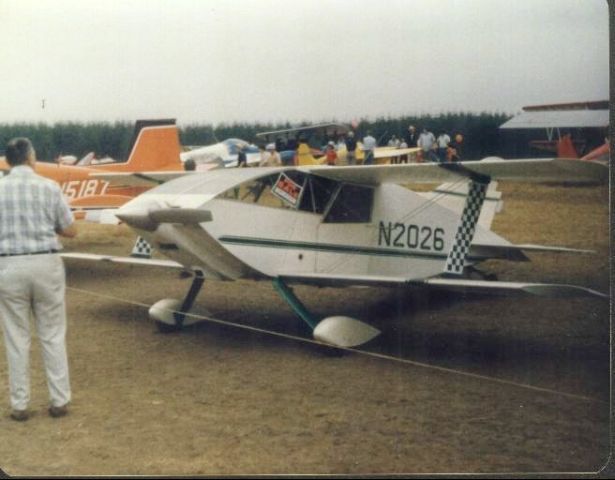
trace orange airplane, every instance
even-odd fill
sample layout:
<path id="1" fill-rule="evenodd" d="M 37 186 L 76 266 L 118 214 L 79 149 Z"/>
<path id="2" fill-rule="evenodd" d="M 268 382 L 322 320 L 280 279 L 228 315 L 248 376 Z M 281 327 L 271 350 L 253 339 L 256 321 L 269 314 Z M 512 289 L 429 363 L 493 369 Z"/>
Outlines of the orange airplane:
<path id="1" fill-rule="evenodd" d="M 120 206 L 152 186 L 142 186 L 116 185 L 96 177 L 102 173 L 139 172 L 183 171 L 183 165 L 180 159 L 180 147 L 178 131 L 174 120 L 157 120 L 155 121 L 137 121 L 134 132 L 131 152 L 127 161 L 122 163 L 113 163 L 85 166 L 66 165 L 57 163 L 36 162 L 35 172 L 58 182 L 71 207 L 77 211 L 75 215 L 77 219 L 85 218 L 85 210 L 115 208 Z M 0 175 L 8 170 L 8 165 L 4 159 L 0 159 Z"/>

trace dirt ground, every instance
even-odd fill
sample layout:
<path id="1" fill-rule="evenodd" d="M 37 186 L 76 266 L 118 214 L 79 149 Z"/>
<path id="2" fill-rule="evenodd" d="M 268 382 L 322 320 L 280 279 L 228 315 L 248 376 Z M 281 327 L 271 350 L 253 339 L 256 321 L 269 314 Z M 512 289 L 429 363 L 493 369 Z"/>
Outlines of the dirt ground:
<path id="1" fill-rule="evenodd" d="M 610 327 L 608 302 L 592 298 L 493 297 L 434 294 L 418 291 L 297 287 L 296 292 L 318 316 L 342 314 L 358 317 L 380 327 L 384 333 L 361 351 L 332 356 L 330 349 L 309 343 L 219 324 L 202 323 L 175 334 L 159 334 L 147 315 L 147 306 L 165 296 L 182 298 L 190 281 L 163 269 L 99 264 L 67 260 L 69 333 L 68 342 L 73 392 L 70 416 L 57 420 L 46 415 L 47 396 L 38 343 L 32 343 L 32 418 L 23 424 L 9 420 L 4 346 L 0 344 L 0 376 L 5 407 L 0 417 L 0 467 L 9 475 L 113 475 L 380 474 L 594 472 L 602 468 L 609 454 Z M 597 250 L 595 255 L 531 254 L 532 263 L 487 262 L 484 269 L 498 274 L 500 280 L 528 280 L 577 284 L 607 292 L 609 288 L 608 187 L 565 187 L 501 184 L 505 201 L 504 210 L 494 221 L 494 230 L 514 242 L 559 245 Z M 309 333 L 267 283 L 208 283 L 198 298 L 216 318 L 309 339 Z M 64 243 L 67 250 L 127 254 L 135 238 L 126 227 L 82 225 L 81 237 Z"/>

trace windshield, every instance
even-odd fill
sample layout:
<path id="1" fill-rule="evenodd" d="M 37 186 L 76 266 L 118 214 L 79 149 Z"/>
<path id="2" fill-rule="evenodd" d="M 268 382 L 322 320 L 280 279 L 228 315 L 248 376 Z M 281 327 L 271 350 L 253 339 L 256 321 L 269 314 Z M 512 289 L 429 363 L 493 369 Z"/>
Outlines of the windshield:
<path id="1" fill-rule="evenodd" d="M 287 170 L 247 181 L 227 190 L 217 197 L 220 198 L 248 203 L 254 203 L 264 206 L 274 208 L 293 209 L 308 213 L 322 215 L 324 223 L 361 223 L 370 221 L 373 202 L 373 189 L 368 187 L 345 184 L 341 182 L 309 174 L 295 170 Z"/>
<path id="2" fill-rule="evenodd" d="M 222 142 L 226 146 L 228 150 L 231 155 L 237 155 L 240 147 L 246 148 L 249 146 L 248 142 L 247 142 L 243 140 L 234 138 L 229 138 L 231 139 L 227 139 Z"/>

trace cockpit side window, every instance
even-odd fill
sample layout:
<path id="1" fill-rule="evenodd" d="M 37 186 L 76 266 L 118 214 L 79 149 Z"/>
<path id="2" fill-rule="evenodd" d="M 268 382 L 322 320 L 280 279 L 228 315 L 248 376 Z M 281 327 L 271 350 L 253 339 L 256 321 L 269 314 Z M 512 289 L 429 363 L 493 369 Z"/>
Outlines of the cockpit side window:
<path id="1" fill-rule="evenodd" d="M 309 175 L 308 179 L 299 209 L 303 211 L 319 214 L 323 214 L 332 196 L 336 190 L 339 184 L 339 182 L 320 177 Z"/>
<path id="2" fill-rule="evenodd" d="M 272 190 L 278 178 L 279 174 L 274 174 L 248 181 L 243 183 L 224 192 L 218 196 L 218 198 L 236 200 L 247 203 L 252 203 L 273 208 L 294 208 L 278 196 L 273 193 Z"/>
<path id="3" fill-rule="evenodd" d="M 347 184 L 342 184 L 332 202 L 324 219 L 324 223 L 365 223 L 370 221 L 373 204 L 374 192 L 372 188 L 362 186 Z"/>

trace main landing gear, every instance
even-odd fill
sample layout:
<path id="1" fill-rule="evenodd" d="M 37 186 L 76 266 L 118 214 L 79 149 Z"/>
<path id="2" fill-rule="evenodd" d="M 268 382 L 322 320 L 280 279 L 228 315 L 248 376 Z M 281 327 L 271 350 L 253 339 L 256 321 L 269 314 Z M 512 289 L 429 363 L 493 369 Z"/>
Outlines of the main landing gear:
<path id="1" fill-rule="evenodd" d="M 379 330 L 367 324 L 353 318 L 344 316 L 332 316 L 319 321 L 312 315 L 296 296 L 291 288 L 281 278 L 274 278 L 273 283 L 274 287 L 281 296 L 293 310 L 311 329 L 315 339 L 321 342 L 340 347 L 354 347 L 366 343 L 380 334 Z M 188 315 L 194 304 L 195 300 L 203 285 L 205 279 L 202 272 L 197 271 L 190 288 L 183 301 L 170 298 L 162 299 L 150 307 L 149 315 L 156 323 L 158 330 L 163 333 L 175 332 L 190 324 L 196 323 L 200 320 L 196 316 Z M 198 315 L 209 316 L 209 312 L 200 311 Z"/>
<path id="2" fill-rule="evenodd" d="M 170 298 L 166 298 L 159 301 L 150 307 L 149 311 L 149 315 L 155 322 L 158 329 L 161 333 L 168 333 L 181 330 L 185 326 L 196 323 L 200 320 L 187 315 L 193 306 L 194 302 L 204 283 L 205 279 L 202 271 L 196 271 L 190 288 L 183 301 Z M 201 311 L 200 314 L 209 315 L 208 311 Z"/>
<path id="3" fill-rule="evenodd" d="M 353 318 L 344 316 L 336 316 L 328 317 L 318 322 L 297 297 L 291 288 L 280 278 L 273 279 L 273 286 L 280 295 L 300 318 L 311 328 L 314 338 L 319 341 L 336 346 L 343 347 L 352 347 L 362 345 L 380 334 L 379 330 L 367 324 Z"/>

